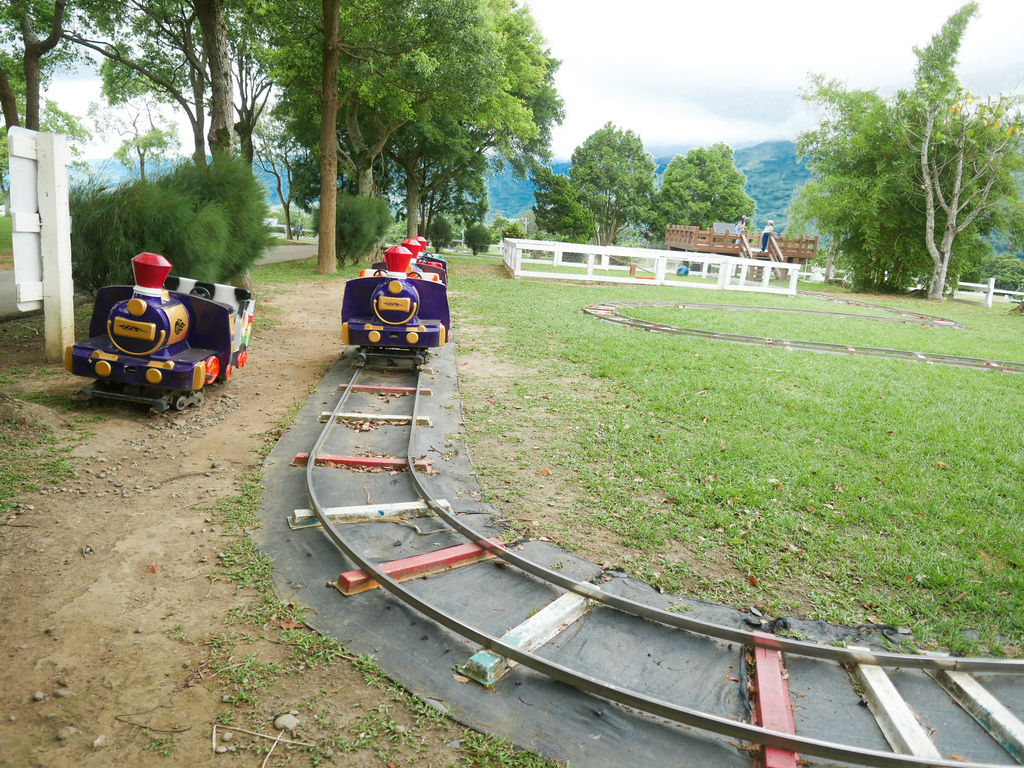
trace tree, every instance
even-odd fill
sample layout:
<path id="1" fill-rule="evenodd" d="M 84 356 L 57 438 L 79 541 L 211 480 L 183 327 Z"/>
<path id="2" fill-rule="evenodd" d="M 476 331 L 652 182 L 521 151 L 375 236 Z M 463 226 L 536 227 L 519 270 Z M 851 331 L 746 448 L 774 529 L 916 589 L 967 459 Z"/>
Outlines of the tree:
<path id="1" fill-rule="evenodd" d="M 541 228 L 568 242 L 585 243 L 592 239 L 596 232 L 594 214 L 580 202 L 580 193 L 569 177 L 556 174 L 549 168 L 543 167 L 535 172 L 535 189 L 534 194 L 536 202 L 532 209 L 536 217 L 536 224 Z"/>
<path id="2" fill-rule="evenodd" d="M 1019 235 L 1024 208 L 1016 176 L 1023 168 L 1019 97 L 979 98 L 961 87 L 954 71 L 961 38 L 978 7 L 970 2 L 953 15 L 925 49 L 915 49 L 918 60 L 914 87 L 886 100 L 873 91 L 847 91 L 841 83 L 816 77 L 806 98 L 824 111 L 820 126 L 798 137 L 798 152 L 806 158 L 813 176 L 794 201 L 790 214 L 797 225 L 816 224 L 818 230 L 831 237 L 854 273 L 854 286 L 860 290 L 902 291 L 918 283 L 927 284 L 929 298 L 940 299 L 946 285 L 992 250 L 985 238 L 1000 230 Z"/>
<path id="3" fill-rule="evenodd" d="M 640 139 L 633 131 L 615 128 L 610 122 L 593 134 L 573 152 L 569 176 L 581 194 L 581 200 L 596 217 L 599 245 L 613 245 L 618 229 L 625 224 L 641 225 L 650 217 L 653 200 L 656 165 L 650 154 L 646 152 Z"/>
<path id="4" fill-rule="evenodd" d="M 512 221 L 499 217 L 495 220 L 494 232 L 498 240 L 507 238 L 512 239 L 525 239 L 527 236 L 526 227 L 518 220 Z"/>
<path id="5" fill-rule="evenodd" d="M 209 73 L 211 89 L 210 106 L 210 125 L 207 139 L 212 154 L 231 153 L 233 148 L 233 83 L 225 14 L 224 0 L 192 0 L 200 28 L 203 48 Z"/>
<path id="6" fill-rule="evenodd" d="M 469 226 L 466 230 L 464 236 L 464 242 L 471 250 L 474 256 L 482 251 L 486 251 L 493 242 L 491 229 L 482 223 L 478 222 Z"/>
<path id="7" fill-rule="evenodd" d="M 141 180 L 146 181 L 146 166 L 164 159 L 170 151 L 180 148 L 176 127 L 168 120 L 158 114 L 156 101 L 143 97 L 135 97 L 114 108 L 102 111 L 94 104 L 90 105 L 89 116 L 95 124 L 100 135 L 105 138 L 114 133 L 124 139 L 114 153 L 114 157 L 131 171 L 137 171 Z"/>
<path id="8" fill-rule="evenodd" d="M 392 134 L 409 121 L 430 119 L 430 111 L 456 106 L 457 101 L 473 102 L 477 94 L 470 84 L 483 80 L 487 75 L 483 17 L 479 0 L 424 0 L 413 7 L 403 0 L 364 0 L 343 5 L 335 0 L 324 0 L 321 17 L 313 25 L 297 26 L 287 19 L 291 36 L 275 60 L 275 77 L 282 83 L 282 102 L 290 108 L 290 122 L 319 123 L 320 133 L 322 228 L 334 220 L 325 213 L 338 186 L 338 164 L 356 183 L 359 195 L 380 194 L 374 180 L 374 166 Z M 332 268 L 322 261 L 328 250 L 327 233 L 321 231 L 321 260 L 317 271 Z M 308 0 L 289 10 L 290 16 L 308 17 Z M 310 45 L 310 38 L 326 41 L 323 47 Z"/>
<path id="9" fill-rule="evenodd" d="M 0 13 L 0 105 L 3 111 L 6 127 L 22 126 L 19 114 L 19 95 L 22 95 L 25 115 L 24 126 L 30 130 L 40 130 L 40 89 L 52 66 L 69 62 L 73 56 L 72 52 L 60 49 L 68 4 L 68 0 L 49 2 L 45 0 L 21 0 L 7 3 Z M 18 58 L 18 41 L 20 41 L 20 68 Z"/>
<path id="10" fill-rule="evenodd" d="M 238 99 L 234 109 L 237 117 L 234 127 L 237 136 L 239 153 L 251 163 L 254 159 L 253 135 L 267 106 L 273 87 L 269 69 L 269 46 L 273 43 L 267 17 L 262 4 L 245 3 L 239 7 L 232 5 L 233 13 L 227 18 L 230 25 L 229 42 Z"/>
<path id="11" fill-rule="evenodd" d="M 284 212 L 286 232 L 290 238 L 292 231 L 292 215 L 291 211 L 294 170 L 303 151 L 278 116 L 272 116 L 271 120 L 265 122 L 254 132 L 252 145 L 256 165 L 263 171 L 272 174 L 275 179 L 277 194 Z"/>
<path id="12" fill-rule="evenodd" d="M 439 215 L 433 221 L 429 231 L 429 242 L 439 251 L 448 248 L 454 243 L 454 231 L 451 222 L 444 215 Z"/>
<path id="13" fill-rule="evenodd" d="M 919 155 L 920 179 L 925 199 L 924 241 L 933 264 L 928 298 L 941 299 L 957 237 L 983 216 L 1001 213 L 1008 206 L 1022 206 L 1020 191 L 1014 175 L 1023 169 L 1021 131 L 1024 118 L 1021 114 L 1022 99 L 1018 96 L 979 99 L 963 88 L 954 71 L 962 38 L 968 24 L 978 13 L 978 3 L 970 2 L 952 15 L 924 49 L 913 49 L 918 59 L 914 91 L 901 94 L 902 115 L 909 139 Z"/>
<path id="14" fill-rule="evenodd" d="M 904 292 L 928 273 L 928 260 L 918 235 L 922 220 L 920 213 L 920 191 L 913 185 L 915 161 L 903 137 L 891 105 L 874 91 L 848 91 L 842 83 L 815 76 L 803 97 L 821 111 L 820 126 L 797 136 L 797 154 L 804 158 L 813 175 L 792 200 L 789 212 L 790 223 L 795 230 L 812 225 L 830 240 L 840 262 L 852 272 L 854 288 L 860 291 Z"/>
<path id="15" fill-rule="evenodd" d="M 700 147 L 690 150 L 685 157 L 677 154 L 667 166 L 657 198 L 658 219 L 656 226 L 661 231 L 666 224 L 682 224 L 707 228 L 717 221 L 734 222 L 744 215 L 753 216 L 756 204 L 745 192 L 746 177 L 734 166 L 733 149 L 724 143 L 717 143 L 708 148 Z"/>
<path id="16" fill-rule="evenodd" d="M 104 95 L 113 106 L 131 97 L 151 93 L 160 101 L 176 104 L 189 119 L 193 136 L 193 160 L 200 165 L 206 164 L 206 113 L 213 110 L 205 95 L 209 84 L 205 52 L 200 42 L 201 35 L 195 10 L 191 5 L 164 0 L 133 0 L 115 5 L 103 0 L 81 0 L 88 17 L 88 27 L 66 29 L 65 38 L 106 58 L 102 67 Z"/>
<path id="17" fill-rule="evenodd" d="M 964 277 L 973 282 L 983 282 L 995 277 L 995 287 L 1001 290 L 1024 291 L 1024 260 L 1009 253 L 1001 253 L 985 256 L 977 267 Z"/>

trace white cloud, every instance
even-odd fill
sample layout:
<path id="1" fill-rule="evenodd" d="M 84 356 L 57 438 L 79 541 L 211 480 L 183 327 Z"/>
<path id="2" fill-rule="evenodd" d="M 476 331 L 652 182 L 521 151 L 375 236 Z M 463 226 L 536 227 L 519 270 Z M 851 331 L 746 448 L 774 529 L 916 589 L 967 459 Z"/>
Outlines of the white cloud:
<path id="1" fill-rule="evenodd" d="M 555 79 L 566 105 L 567 121 L 554 132 L 554 153 L 566 158 L 588 135 L 608 121 L 637 132 L 649 144 L 697 145 L 718 141 L 741 144 L 795 135 L 812 121 L 798 97 L 811 72 L 844 81 L 851 87 L 891 92 L 911 83 L 916 60 L 912 48 L 925 46 L 946 19 L 962 5 L 961 0 L 863 0 L 857 5 L 786 0 L 769 3 L 741 0 L 716 3 L 593 0 L 585 5 L 572 0 L 527 0 L 554 56 L 564 61 Z M 967 85 L 986 93 L 1019 86 L 1024 67 L 1018 32 L 1024 27 L 1024 4 L 1017 0 L 981 0 L 980 16 L 970 24 L 962 44 L 959 72 Z"/>
<path id="2" fill-rule="evenodd" d="M 636 131 L 648 146 L 692 146 L 722 141 L 738 146 L 779 138 L 791 138 L 814 123 L 798 94 L 812 72 L 844 81 L 852 88 L 878 89 L 886 94 L 911 83 L 916 60 L 911 48 L 925 45 L 963 0 L 863 0 L 857 5 L 805 0 L 729 0 L 717 3 L 674 0 L 589 0 L 527 0 L 553 54 L 564 62 L 555 78 L 566 105 L 566 122 L 552 132 L 555 157 L 568 159 L 574 148 L 607 122 Z M 1019 0 L 980 0 L 980 16 L 970 24 L 962 44 L 959 71 L 966 85 L 984 94 L 1019 88 L 1024 77 L 1024 51 L 1019 42 L 1024 23 L 1024 3 Z M 84 116 L 90 101 L 100 101 L 100 81 L 94 74 L 83 72 L 57 78 L 46 94 L 67 111 Z M 118 141 L 98 141 L 86 151 L 89 157 L 109 156 Z M 183 152 L 191 145 L 191 133 L 180 120 Z"/>

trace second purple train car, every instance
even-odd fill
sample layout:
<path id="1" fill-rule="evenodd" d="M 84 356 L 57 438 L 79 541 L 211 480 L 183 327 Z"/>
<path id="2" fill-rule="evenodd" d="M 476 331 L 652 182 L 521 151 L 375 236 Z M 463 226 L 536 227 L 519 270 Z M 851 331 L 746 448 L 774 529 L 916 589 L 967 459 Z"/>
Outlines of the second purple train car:
<path id="1" fill-rule="evenodd" d="M 446 285 L 435 275 L 407 272 L 414 253 L 402 246 L 394 246 L 385 252 L 387 270 L 375 269 L 363 270 L 360 277 L 348 281 L 345 286 L 342 308 L 342 343 L 359 346 L 357 359 L 364 363 L 369 356 L 410 357 L 417 367 L 424 364 L 431 349 L 443 346 L 451 339 L 451 324 Z"/>

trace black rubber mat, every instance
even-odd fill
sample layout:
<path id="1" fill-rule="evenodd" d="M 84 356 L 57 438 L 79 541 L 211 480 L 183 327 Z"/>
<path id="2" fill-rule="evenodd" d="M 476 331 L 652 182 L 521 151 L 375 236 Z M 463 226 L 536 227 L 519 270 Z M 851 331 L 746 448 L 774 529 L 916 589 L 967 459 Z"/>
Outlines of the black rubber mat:
<path id="1" fill-rule="evenodd" d="M 260 513 L 264 527 L 253 534 L 261 548 L 275 562 L 275 582 L 281 598 L 310 606 L 309 625 L 339 640 L 354 653 L 371 654 L 393 679 L 460 722 L 581 768 L 648 765 L 699 766 L 750 766 L 751 755 L 732 742 L 638 713 L 555 682 L 528 669 L 517 666 L 490 690 L 456 677 L 457 669 L 479 648 L 413 612 L 382 589 L 346 598 L 327 584 L 352 567 L 318 528 L 292 530 L 286 521 L 295 509 L 307 507 L 304 468 L 290 466 L 296 454 L 309 450 L 320 431 L 319 415 L 334 408 L 338 385 L 347 382 L 352 372 L 349 353 L 329 372 L 265 462 L 265 494 Z M 689 708 L 748 722 L 743 648 L 630 617 L 612 609 L 598 607 L 536 653 L 591 675 Z M 422 429 L 413 454 L 433 460 L 438 473 L 427 479 L 433 497 L 445 499 L 482 534 L 501 535 L 497 511 L 482 502 L 473 466 L 465 446 L 453 344 L 431 360 L 425 383 L 434 393 L 421 402 L 420 411 L 433 425 Z M 490 634 L 501 635 L 558 596 L 558 589 L 491 561 L 406 584 L 413 592 Z M 384 562 L 465 542 L 435 518 L 419 518 L 413 527 L 393 522 L 347 524 L 343 534 L 374 562 Z M 381 504 L 399 499 L 401 478 L 385 473 L 363 473 L 340 470 L 317 473 L 318 495 L 333 505 Z M 624 574 L 612 574 L 600 588 L 661 608 L 681 607 L 695 618 L 750 630 L 751 615 L 730 607 L 665 595 Z M 355 454 L 367 448 L 404 457 L 405 437 L 391 437 L 383 425 L 372 435 L 337 428 L 322 453 Z M 559 562 L 561 571 L 582 580 L 600 576 L 601 568 L 541 541 L 522 542 L 524 554 L 544 566 Z M 879 633 L 789 619 L 792 629 L 815 640 L 878 646 Z M 375 401 L 381 413 L 412 412 L 409 397 Z M 806 691 L 827 684 L 809 663 L 798 686 Z"/>

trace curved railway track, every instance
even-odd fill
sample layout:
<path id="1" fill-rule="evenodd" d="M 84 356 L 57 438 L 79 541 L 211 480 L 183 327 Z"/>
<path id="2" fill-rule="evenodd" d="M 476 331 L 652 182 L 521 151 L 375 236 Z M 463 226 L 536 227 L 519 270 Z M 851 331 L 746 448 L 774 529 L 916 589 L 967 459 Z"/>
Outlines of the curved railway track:
<path id="1" fill-rule="evenodd" d="M 643 307 L 768 312 L 777 312 L 889 322 L 896 322 L 963 330 L 964 326 L 955 321 L 861 302 L 843 302 L 888 313 L 884 315 L 869 315 L 784 308 L 678 302 L 608 302 L 586 306 L 582 311 L 604 321 L 651 332 L 684 335 L 751 345 L 845 355 L 859 355 L 1014 373 L 1024 373 L 1024 363 L 961 356 L 830 343 L 718 332 L 699 328 L 683 327 L 649 321 L 631 316 L 622 310 Z M 824 295 L 802 293 L 829 301 L 843 301 Z"/>
<path id="2" fill-rule="evenodd" d="M 476 667 L 499 669 L 508 659 L 556 681 L 628 709 L 723 738 L 740 754 L 754 752 L 765 766 L 795 765 L 796 758 L 875 766 L 988 766 L 1024 761 L 1024 726 L 993 695 L 1024 688 L 1024 660 L 961 658 L 829 646 L 705 621 L 616 594 L 604 584 L 578 579 L 558 569 L 539 564 L 464 522 L 469 516 L 435 495 L 434 476 L 420 472 L 421 464 L 415 457 L 424 388 L 420 375 L 411 370 L 406 381 L 392 370 L 385 386 L 358 367 L 341 390 L 306 461 L 305 482 L 312 517 L 345 559 L 397 600 L 462 639 L 463 657 L 455 660 L 459 669 L 468 669 L 486 651 Z M 473 620 L 473 613 L 433 599 L 391 576 L 381 558 L 360 546 L 366 529 L 378 524 L 381 537 L 393 536 L 383 523 L 348 527 L 332 505 L 338 458 L 328 453 L 337 429 L 366 423 L 370 417 L 385 425 L 369 431 L 370 447 L 405 443 L 405 471 L 389 480 L 390 509 L 421 505 L 448 534 L 456 533 L 493 559 L 467 568 L 506 566 L 503 578 L 526 579 L 576 601 L 575 615 L 555 619 L 556 626 L 532 645 L 523 638 L 529 631 L 518 628 L 499 637 Z M 618 658 L 604 669 L 590 656 L 546 652 L 541 643 L 573 621 L 579 634 L 597 608 L 586 614 L 588 606 L 598 606 L 645 632 L 660 643 L 685 645 L 694 637 L 704 638 L 723 653 L 735 655 L 735 697 L 745 702 L 751 688 L 755 723 L 687 704 L 702 697 L 693 691 L 653 686 L 653 690 L 621 684 L 619 670 L 650 663 L 648 647 L 634 647 L 631 658 Z M 801 735 L 802 716 L 794 724 L 784 666 L 821 665 L 831 684 L 848 687 L 842 698 L 854 700 L 862 712 L 861 689 L 885 737 L 843 739 L 839 723 L 823 734 L 820 722 Z M 892 685 L 894 678 L 905 688 L 910 677 L 916 703 L 935 699 L 944 713 L 951 695 L 964 707 L 974 707 L 977 723 L 966 743 L 930 737 Z M 384 399 L 389 403 L 411 403 L 399 414 L 369 414 Z M 423 531 L 414 523 L 398 520 L 425 537 L 443 531 L 439 528 Z M 503 596 L 482 594 L 477 599 L 501 603 Z M 537 616 L 555 608 L 561 597 L 537 612 Z M 1024 700 L 1009 706 L 1024 715 Z M 917 317 L 911 321 L 931 323 L 941 319 Z M 602 311 L 626 305 L 600 305 Z M 594 620 L 595 632 L 606 626 Z M 933 714 L 928 723 L 947 716 Z M 981 748 L 978 739 L 992 739 Z"/>

